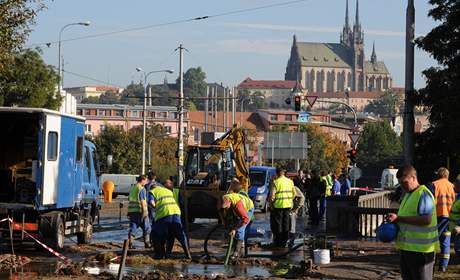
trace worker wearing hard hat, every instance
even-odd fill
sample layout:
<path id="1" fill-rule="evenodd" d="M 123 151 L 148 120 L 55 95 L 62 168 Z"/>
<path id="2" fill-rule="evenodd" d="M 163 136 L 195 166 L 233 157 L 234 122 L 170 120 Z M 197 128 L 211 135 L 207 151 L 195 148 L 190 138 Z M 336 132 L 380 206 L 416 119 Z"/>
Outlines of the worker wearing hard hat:
<path id="1" fill-rule="evenodd" d="M 415 168 L 411 166 L 406 166 L 398 170 L 397 177 L 405 193 L 397 214 L 393 213 L 388 214 L 387 219 L 390 222 L 397 223 L 399 227 L 399 231 L 396 240 L 396 246 L 401 252 L 400 267 L 401 265 L 401 275 L 404 280 L 409 279 L 432 279 L 435 256 L 435 252 L 439 251 L 439 244 L 437 226 L 436 211 L 434 197 L 430 190 L 423 185 L 419 185 Z"/>

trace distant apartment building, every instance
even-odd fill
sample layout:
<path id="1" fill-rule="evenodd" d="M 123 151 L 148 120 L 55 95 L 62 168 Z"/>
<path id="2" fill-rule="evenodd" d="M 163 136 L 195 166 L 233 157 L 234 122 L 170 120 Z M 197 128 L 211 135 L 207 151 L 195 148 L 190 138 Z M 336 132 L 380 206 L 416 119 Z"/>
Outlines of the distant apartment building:
<path id="1" fill-rule="evenodd" d="M 345 103 L 353 108 L 357 111 L 360 112 L 364 111 L 364 108 L 371 102 L 379 99 L 384 93 L 382 92 L 372 92 L 349 92 L 348 94 L 344 92 L 328 92 L 308 93 L 308 95 L 317 96 L 318 98 L 313 108 L 315 110 L 326 109 L 337 105 L 332 104 L 327 102 L 340 102 Z M 325 100 L 326 102 L 320 102 Z"/>
<path id="2" fill-rule="evenodd" d="M 118 126 L 126 131 L 127 131 L 134 127 L 143 125 L 143 106 L 137 105 L 136 106 L 121 104 L 77 104 L 77 114 L 86 118 L 86 132 L 91 135 L 95 136 L 97 135 L 108 126 Z M 147 121 L 148 125 L 162 125 L 165 129 L 167 134 L 171 134 L 172 137 L 176 137 L 179 130 L 177 108 L 172 106 L 147 106 Z M 187 126 L 189 126 L 188 112 L 185 112 L 184 117 L 185 125 L 184 132 L 188 132 Z"/>
<path id="3" fill-rule="evenodd" d="M 107 92 L 109 92 L 115 94 L 120 94 L 124 90 L 123 88 L 107 86 L 83 86 L 79 87 L 74 87 L 64 88 L 65 91 L 73 95 L 79 103 L 80 102 L 85 98 L 92 97 L 99 97 L 103 94 Z"/>
<path id="4" fill-rule="evenodd" d="M 274 80 L 253 80 L 248 77 L 237 86 L 237 89 L 240 95 L 242 91 L 246 91 L 255 98 L 258 96 L 262 97 L 263 99 L 264 108 L 285 108 L 288 106 L 285 102 L 286 98 L 290 97 L 292 95 L 292 91 L 296 85 L 296 81 Z"/>

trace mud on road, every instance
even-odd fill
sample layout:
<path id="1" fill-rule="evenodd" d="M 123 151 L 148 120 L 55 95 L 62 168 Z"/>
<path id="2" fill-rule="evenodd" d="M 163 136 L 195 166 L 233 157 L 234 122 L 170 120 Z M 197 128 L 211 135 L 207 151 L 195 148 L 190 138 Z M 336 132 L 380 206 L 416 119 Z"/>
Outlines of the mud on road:
<path id="1" fill-rule="evenodd" d="M 264 279 L 340 279 L 399 279 L 399 256 L 392 245 L 362 240 L 334 240 L 334 256 L 328 265 L 308 267 L 304 263 L 304 252 L 300 249 L 287 257 L 276 260 L 261 257 L 242 259 L 236 263 L 227 267 L 223 266 L 222 256 L 217 254 L 210 258 L 203 258 L 203 240 L 216 222 L 212 220 L 201 220 L 190 226 L 190 244 L 193 260 L 184 260 L 181 246 L 175 245 L 171 260 L 154 260 L 152 251 L 143 249 L 143 243 L 141 239 L 135 242 L 137 249 L 129 251 L 126 263 L 126 274 L 124 279 Z M 127 236 L 126 201 L 120 209 L 121 199 L 116 199 L 113 203 L 104 205 L 100 217 L 100 226 L 95 227 L 93 243 L 88 245 L 77 245 L 75 238 L 68 238 L 62 254 L 74 261 L 71 265 L 65 265 L 47 251 L 34 251 L 30 245 L 15 246 L 16 257 L 9 254 L 0 255 L 0 279 L 99 279 L 114 279 L 118 269 L 119 256 L 122 252 L 123 241 Z M 269 242 L 269 215 L 257 214 L 255 226 L 261 234 L 259 240 Z M 460 279 L 460 263 L 453 262 L 446 274 L 435 274 L 435 279 Z M 254 244 L 250 249 L 249 254 L 272 256 L 281 252 L 268 250 Z M 226 242 L 219 239 L 219 232 L 210 242 L 210 248 L 219 248 L 225 253 Z M 8 245 L 2 252 L 9 252 Z M 121 215 L 121 224 L 118 222 Z"/>

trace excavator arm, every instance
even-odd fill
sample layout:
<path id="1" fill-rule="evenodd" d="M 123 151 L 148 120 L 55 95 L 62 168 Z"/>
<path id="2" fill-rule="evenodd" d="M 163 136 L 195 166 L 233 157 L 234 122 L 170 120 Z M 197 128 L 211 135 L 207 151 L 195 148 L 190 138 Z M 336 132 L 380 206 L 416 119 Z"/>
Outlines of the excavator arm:
<path id="1" fill-rule="evenodd" d="M 232 129 L 225 134 L 221 137 L 213 142 L 212 145 L 219 146 L 223 150 L 229 147 L 233 151 L 234 159 L 234 164 L 235 168 L 236 178 L 242 182 L 244 178 L 249 184 L 249 173 L 246 161 L 246 136 L 243 129 L 239 127 L 235 124 Z"/>

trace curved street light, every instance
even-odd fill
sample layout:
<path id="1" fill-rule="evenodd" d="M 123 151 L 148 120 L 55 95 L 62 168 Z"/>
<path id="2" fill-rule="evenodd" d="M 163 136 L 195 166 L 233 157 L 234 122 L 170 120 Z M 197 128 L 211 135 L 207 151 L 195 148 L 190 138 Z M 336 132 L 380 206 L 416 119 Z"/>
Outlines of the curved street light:
<path id="1" fill-rule="evenodd" d="M 85 26 L 89 26 L 90 25 L 90 21 L 87 21 L 83 22 L 77 22 L 64 25 L 60 30 L 59 34 L 58 47 L 58 69 L 59 81 L 58 88 L 60 92 L 62 86 L 62 82 L 61 55 L 61 40 L 62 34 L 64 30 L 65 29 L 70 26 L 79 25 Z"/>
<path id="2" fill-rule="evenodd" d="M 145 160 L 146 162 L 145 155 L 146 133 L 146 116 L 147 96 L 147 80 L 150 75 L 154 73 L 167 73 L 171 74 L 174 73 L 174 70 L 166 69 L 168 70 L 156 70 L 148 72 L 145 72 L 142 68 L 138 67 L 136 67 L 136 71 L 138 72 L 142 72 L 144 77 L 144 91 L 143 112 L 143 124 L 142 145 L 142 163 L 141 174 L 145 174 Z"/>

